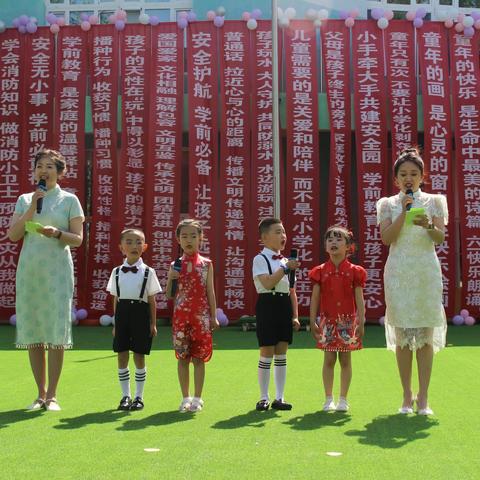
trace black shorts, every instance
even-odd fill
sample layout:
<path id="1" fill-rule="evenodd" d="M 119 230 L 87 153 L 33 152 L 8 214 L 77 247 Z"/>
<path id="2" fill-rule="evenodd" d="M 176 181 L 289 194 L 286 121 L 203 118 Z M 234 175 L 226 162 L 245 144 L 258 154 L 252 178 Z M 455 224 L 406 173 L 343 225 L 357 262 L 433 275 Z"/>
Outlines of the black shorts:
<path id="1" fill-rule="evenodd" d="M 292 343 L 292 333 L 293 329 L 292 322 L 292 318 L 293 314 L 291 300 L 289 294 L 272 294 L 266 293 L 264 294 L 259 294 L 256 306 L 256 332 L 259 346 L 273 346 L 280 342 L 285 342 Z"/>
<path id="2" fill-rule="evenodd" d="M 113 340 L 113 348 L 114 352 L 132 351 L 139 354 L 149 354 L 151 349 L 152 341 L 150 330 L 150 308 L 148 304 L 144 302 L 135 300 L 118 300 L 115 315 L 115 336 Z"/>

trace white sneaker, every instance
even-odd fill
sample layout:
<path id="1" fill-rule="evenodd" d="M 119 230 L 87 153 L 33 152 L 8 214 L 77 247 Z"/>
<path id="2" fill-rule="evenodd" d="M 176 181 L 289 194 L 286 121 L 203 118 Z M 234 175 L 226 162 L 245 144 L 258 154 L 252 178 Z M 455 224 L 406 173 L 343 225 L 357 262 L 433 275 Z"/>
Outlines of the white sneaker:
<path id="1" fill-rule="evenodd" d="M 434 414 L 433 410 L 428 407 L 425 407 L 427 408 L 417 410 L 417 414 L 420 415 L 427 416 L 434 415 Z"/>
<path id="2" fill-rule="evenodd" d="M 179 412 L 184 413 L 188 411 L 190 411 L 191 404 L 192 402 L 192 398 L 190 397 L 185 397 L 182 401 L 179 407 Z"/>
<path id="3" fill-rule="evenodd" d="M 347 412 L 349 409 L 349 405 L 346 399 L 342 397 L 340 397 L 339 401 L 336 407 L 336 411 L 339 412 Z"/>
<path id="4" fill-rule="evenodd" d="M 202 410 L 203 408 L 204 403 L 202 399 L 194 397 L 191 403 L 190 408 L 190 412 L 198 412 Z"/>
<path id="5" fill-rule="evenodd" d="M 413 407 L 407 407 L 403 406 L 398 409 L 398 413 L 405 415 L 412 414 L 413 412 Z"/>
<path id="6" fill-rule="evenodd" d="M 55 397 L 50 399 L 47 399 L 45 402 L 45 409 L 48 411 L 61 411 L 61 408 L 58 403 Z"/>
<path id="7" fill-rule="evenodd" d="M 45 407 L 45 402 L 43 399 L 37 398 L 27 407 L 27 410 L 34 411 L 39 410 Z"/>
<path id="8" fill-rule="evenodd" d="M 322 410 L 326 412 L 330 411 L 334 411 L 336 408 L 333 397 L 327 397 L 323 405 Z"/>

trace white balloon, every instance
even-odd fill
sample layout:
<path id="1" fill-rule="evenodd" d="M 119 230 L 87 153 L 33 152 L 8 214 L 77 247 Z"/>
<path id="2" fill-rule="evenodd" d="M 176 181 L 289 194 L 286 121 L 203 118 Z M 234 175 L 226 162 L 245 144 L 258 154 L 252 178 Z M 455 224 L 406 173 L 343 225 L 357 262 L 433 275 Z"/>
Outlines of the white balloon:
<path id="1" fill-rule="evenodd" d="M 145 25 L 149 24 L 150 18 L 148 14 L 144 13 L 143 13 L 139 15 L 139 21 L 140 23 Z"/>
<path id="2" fill-rule="evenodd" d="M 312 9 L 308 9 L 305 15 L 306 19 L 314 21 L 317 16 L 317 14 L 316 10 Z"/>
<path id="3" fill-rule="evenodd" d="M 110 315 L 105 314 L 101 316 L 100 315 L 99 322 L 101 326 L 107 326 L 111 324 L 112 323 L 112 319 Z"/>
<path id="4" fill-rule="evenodd" d="M 216 10 L 217 15 L 220 16 L 225 16 L 226 12 L 226 11 L 225 7 L 221 6 L 219 6 Z"/>
<path id="5" fill-rule="evenodd" d="M 446 10 L 439 10 L 437 13 L 438 20 L 443 21 L 447 20 L 448 16 L 448 14 Z"/>
<path id="6" fill-rule="evenodd" d="M 387 28 L 389 24 L 389 22 L 386 18 L 382 17 L 377 21 L 377 26 L 382 30 Z"/>
<path id="7" fill-rule="evenodd" d="M 313 25 L 317 28 L 321 28 L 322 24 L 322 20 L 321 20 L 318 18 L 317 18 L 313 21 Z"/>
<path id="8" fill-rule="evenodd" d="M 2 33 L 6 30 L 6 26 L 4 22 L 0 20 L 0 33 Z"/>
<path id="9" fill-rule="evenodd" d="M 284 14 L 284 12 L 282 8 L 278 7 L 277 10 L 277 15 L 279 18 L 283 16 Z"/>
<path id="10" fill-rule="evenodd" d="M 329 14 L 328 10 L 324 9 L 320 9 L 317 13 L 317 18 L 321 20 L 323 20 L 328 19 L 329 15 Z"/>
<path id="11" fill-rule="evenodd" d="M 295 18 L 296 14 L 296 10 L 292 7 L 288 7 L 285 11 L 285 15 L 288 19 L 292 19 Z"/>
<path id="12" fill-rule="evenodd" d="M 281 17 L 279 17 L 278 22 L 280 27 L 285 28 L 286 28 L 289 26 L 290 20 L 285 15 Z"/>
<path id="13" fill-rule="evenodd" d="M 258 25 L 256 20 L 252 18 L 250 18 L 247 22 L 247 28 L 250 30 L 254 30 L 257 28 L 257 24 Z"/>
<path id="14" fill-rule="evenodd" d="M 474 19 L 470 16 L 466 16 L 463 20 L 463 22 L 462 22 L 465 27 L 472 27 L 474 24 Z"/>

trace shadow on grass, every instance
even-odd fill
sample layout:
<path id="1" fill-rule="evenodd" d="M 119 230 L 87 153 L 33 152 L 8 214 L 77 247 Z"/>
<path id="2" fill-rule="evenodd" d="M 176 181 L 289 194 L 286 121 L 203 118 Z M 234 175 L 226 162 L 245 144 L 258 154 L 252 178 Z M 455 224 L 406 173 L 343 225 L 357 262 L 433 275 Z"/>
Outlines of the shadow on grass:
<path id="1" fill-rule="evenodd" d="M 283 423 L 291 426 L 292 429 L 301 430 L 313 430 L 331 426 L 336 427 L 341 427 L 351 421 L 350 415 L 346 413 L 334 412 L 336 413 L 319 411 L 315 413 L 311 413 L 301 416 L 294 417 Z"/>
<path id="2" fill-rule="evenodd" d="M 84 414 L 77 417 L 67 418 L 62 418 L 59 420 L 60 424 L 54 426 L 54 428 L 63 430 L 78 429 L 93 424 L 104 424 L 118 422 L 130 414 L 130 412 L 110 409 L 102 412 L 93 412 Z"/>
<path id="3" fill-rule="evenodd" d="M 24 421 L 32 420 L 41 416 L 46 412 L 43 409 L 34 411 L 29 411 L 25 409 L 17 409 L 8 411 L 0 412 L 0 429 L 5 428 L 11 425 L 19 422 Z"/>
<path id="4" fill-rule="evenodd" d="M 211 428 L 220 429 L 233 429 L 247 427 L 254 427 L 258 428 L 265 427 L 266 421 L 279 417 L 278 413 L 274 410 L 270 410 L 261 412 L 253 410 L 243 414 L 224 420 L 222 420 L 214 424 Z"/>
<path id="5" fill-rule="evenodd" d="M 431 434 L 425 430 L 439 425 L 438 420 L 419 415 L 413 416 L 409 416 L 396 414 L 387 416 L 379 416 L 366 425 L 364 430 L 353 430 L 345 432 L 346 436 L 358 437 L 358 441 L 362 444 L 378 446 L 385 449 L 400 448 L 411 442 L 427 438 Z"/>
<path id="6" fill-rule="evenodd" d="M 74 363 L 84 363 L 91 362 L 99 360 L 109 359 L 110 358 L 117 357 L 117 356 L 116 352 L 115 354 L 104 356 L 86 359 L 80 360 L 74 360 Z"/>
<path id="7" fill-rule="evenodd" d="M 192 413 L 187 412 L 185 413 L 181 413 L 177 410 L 172 410 L 174 411 L 160 412 L 145 418 L 126 420 L 121 426 L 117 427 L 117 430 L 125 431 L 140 430 L 148 427 L 161 426 L 187 421 L 192 419 L 196 416 Z"/>

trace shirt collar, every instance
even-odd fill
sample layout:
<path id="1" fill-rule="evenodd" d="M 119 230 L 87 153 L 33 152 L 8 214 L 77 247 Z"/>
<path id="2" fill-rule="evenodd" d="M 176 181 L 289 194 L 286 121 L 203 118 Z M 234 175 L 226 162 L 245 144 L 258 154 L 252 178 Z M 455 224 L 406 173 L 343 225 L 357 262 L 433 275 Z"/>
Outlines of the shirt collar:
<path id="1" fill-rule="evenodd" d="M 417 191 L 413 192 L 413 198 L 415 199 L 419 199 L 422 193 L 422 190 L 419 188 Z M 402 191 L 400 191 L 399 194 L 399 198 L 402 199 L 407 195 Z"/>
<path id="2" fill-rule="evenodd" d="M 132 267 L 135 266 L 138 268 L 139 268 L 144 264 L 142 258 L 140 257 L 138 261 L 132 265 L 131 265 L 128 263 L 126 258 L 125 258 L 123 263 L 122 266 Z"/>
<path id="3" fill-rule="evenodd" d="M 47 189 L 46 196 L 48 196 L 54 195 L 60 192 L 61 190 L 60 186 L 57 184 L 52 188 L 48 190 Z"/>
<path id="4" fill-rule="evenodd" d="M 281 252 L 278 253 L 266 247 L 264 247 L 261 253 L 269 255 L 271 258 L 274 255 L 282 255 Z"/>
<path id="5" fill-rule="evenodd" d="M 350 263 L 346 257 L 338 266 L 338 271 L 344 271 L 349 268 L 347 267 L 351 264 Z M 333 262 L 329 259 L 326 263 L 327 269 L 329 271 L 337 271 L 337 268 Z"/>

